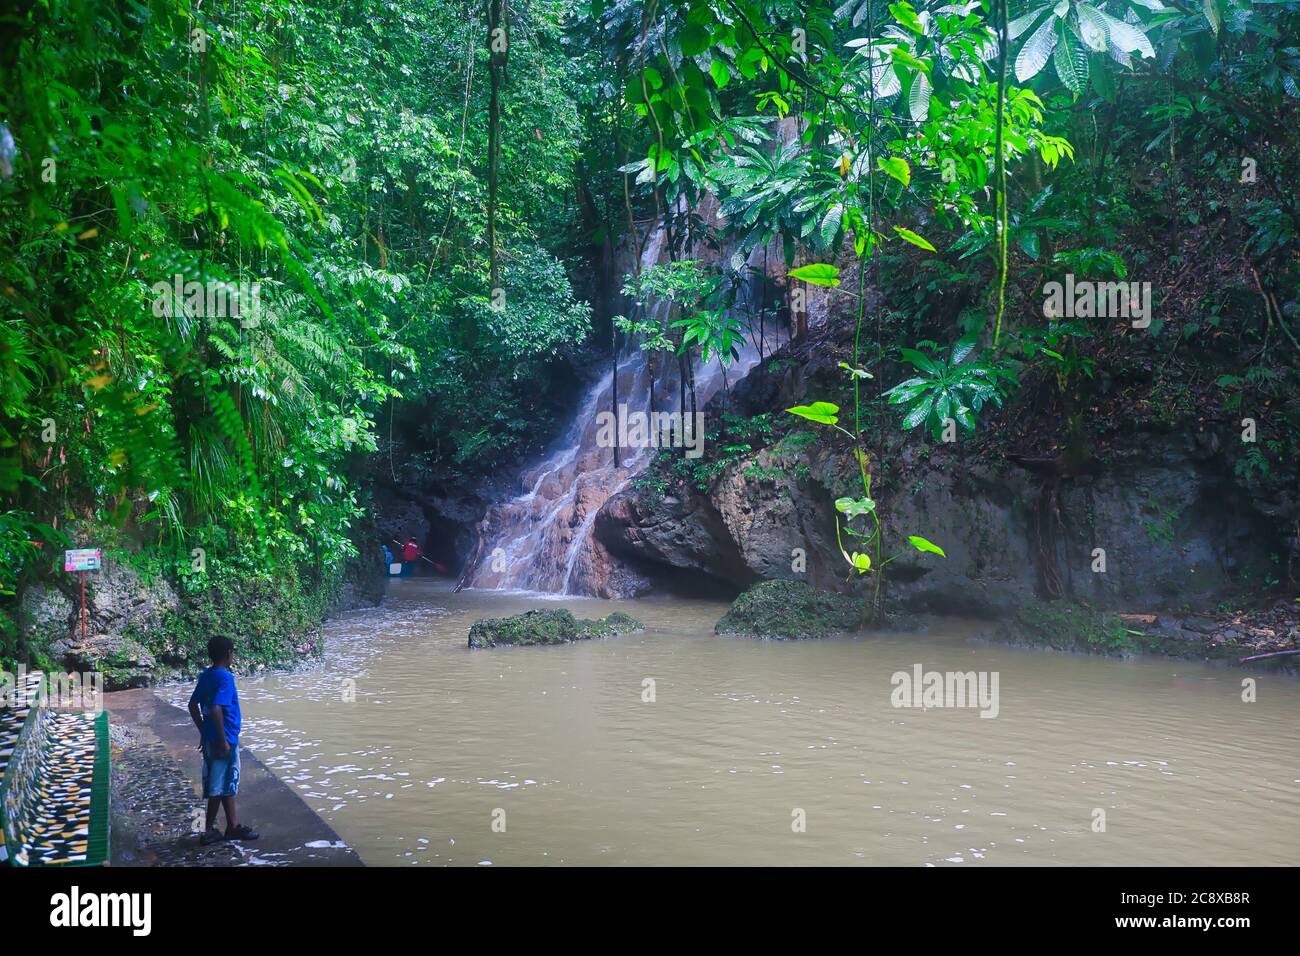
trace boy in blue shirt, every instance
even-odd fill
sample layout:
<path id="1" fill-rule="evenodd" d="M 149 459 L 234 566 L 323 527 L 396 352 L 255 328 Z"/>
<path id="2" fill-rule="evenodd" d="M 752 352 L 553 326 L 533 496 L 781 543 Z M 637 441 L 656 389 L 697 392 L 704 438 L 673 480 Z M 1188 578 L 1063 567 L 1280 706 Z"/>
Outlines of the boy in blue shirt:
<path id="1" fill-rule="evenodd" d="M 241 716 L 236 685 L 230 669 L 234 655 L 233 640 L 224 636 L 215 636 L 207 644 L 212 665 L 201 673 L 189 702 L 189 712 L 201 735 L 200 745 L 203 755 L 203 794 L 207 801 L 205 830 L 199 842 L 206 846 L 223 840 L 255 840 L 259 835 L 249 827 L 238 823 L 235 801 L 238 789 L 240 767 L 238 750 Z M 218 809 L 224 807 L 227 826 L 224 836 L 216 826 Z"/>

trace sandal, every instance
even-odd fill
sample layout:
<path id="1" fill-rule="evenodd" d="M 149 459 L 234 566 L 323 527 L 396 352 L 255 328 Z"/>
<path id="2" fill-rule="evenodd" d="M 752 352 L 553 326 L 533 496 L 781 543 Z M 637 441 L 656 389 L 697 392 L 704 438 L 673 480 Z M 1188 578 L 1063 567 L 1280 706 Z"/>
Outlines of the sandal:
<path id="1" fill-rule="evenodd" d="M 225 840 L 258 840 L 259 834 L 248 826 L 242 824 L 232 830 L 228 829 L 225 835 Z"/>

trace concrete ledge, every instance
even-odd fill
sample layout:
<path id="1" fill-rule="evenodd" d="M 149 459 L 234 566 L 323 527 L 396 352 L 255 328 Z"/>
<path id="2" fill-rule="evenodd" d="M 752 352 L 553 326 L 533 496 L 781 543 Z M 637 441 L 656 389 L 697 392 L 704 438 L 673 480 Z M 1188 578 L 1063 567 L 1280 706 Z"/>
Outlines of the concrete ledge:
<path id="1" fill-rule="evenodd" d="M 187 713 L 168 704 L 146 688 L 105 694 L 113 744 L 111 866 L 361 866 L 360 857 L 287 785 L 266 768 L 251 751 L 241 750 L 241 777 L 238 801 L 239 822 L 249 824 L 261 834 L 258 841 L 225 843 L 202 848 L 192 828 L 195 810 L 203 807 L 197 733 Z"/>

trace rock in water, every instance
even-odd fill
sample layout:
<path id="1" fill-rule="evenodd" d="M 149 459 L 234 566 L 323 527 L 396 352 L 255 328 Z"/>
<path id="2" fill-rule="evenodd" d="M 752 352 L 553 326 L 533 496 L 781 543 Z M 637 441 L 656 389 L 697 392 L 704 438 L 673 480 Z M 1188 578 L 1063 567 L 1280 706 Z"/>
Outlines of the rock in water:
<path id="1" fill-rule="evenodd" d="M 643 626 L 638 620 L 622 612 L 614 612 L 602 619 L 592 620 L 583 620 L 579 622 L 583 638 L 603 637 L 616 636 L 642 630 Z"/>
<path id="2" fill-rule="evenodd" d="M 578 622 L 569 610 L 531 610 L 522 614 L 500 619 L 480 619 L 471 626 L 468 639 L 468 647 L 474 648 L 510 645 L 561 644 L 578 640 Z"/>
<path id="3" fill-rule="evenodd" d="M 522 614 L 504 618 L 478 620 L 471 627 L 468 638 L 468 648 L 483 648 L 507 645 L 539 645 L 568 643 L 580 640 L 630 633 L 642 629 L 640 622 L 622 612 L 615 612 L 601 620 L 578 620 L 567 610 L 531 610 Z"/>
<path id="4" fill-rule="evenodd" d="M 773 580 L 759 583 L 740 595 L 714 629 L 718 634 L 779 639 L 799 639 L 824 637 L 834 633 L 856 630 L 861 626 L 862 608 L 858 602 L 848 596 L 816 590 L 805 582 Z"/>

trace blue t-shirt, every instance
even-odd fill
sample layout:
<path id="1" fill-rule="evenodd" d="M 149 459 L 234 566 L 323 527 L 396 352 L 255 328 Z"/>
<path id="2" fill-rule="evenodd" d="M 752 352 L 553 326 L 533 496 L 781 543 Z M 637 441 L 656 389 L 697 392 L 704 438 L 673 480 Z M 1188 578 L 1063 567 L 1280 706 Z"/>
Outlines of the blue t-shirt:
<path id="1" fill-rule="evenodd" d="M 200 674 L 190 700 L 199 704 L 203 721 L 203 740 L 214 743 L 217 739 L 216 725 L 211 716 L 211 708 L 216 704 L 223 708 L 224 727 L 226 740 L 232 746 L 237 744 L 240 731 L 241 716 L 236 683 L 230 671 L 224 668 L 209 667 Z"/>

